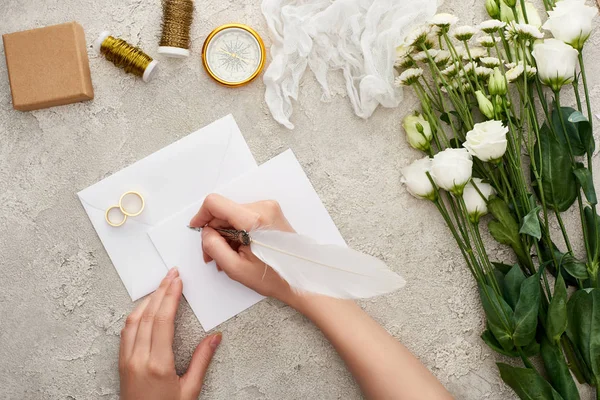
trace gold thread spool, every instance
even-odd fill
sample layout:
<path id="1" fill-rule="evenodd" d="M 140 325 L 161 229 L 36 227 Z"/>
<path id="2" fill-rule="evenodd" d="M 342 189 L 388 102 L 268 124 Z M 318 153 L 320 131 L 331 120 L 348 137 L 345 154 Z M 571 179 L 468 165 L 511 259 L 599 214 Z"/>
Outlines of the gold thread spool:
<path id="1" fill-rule="evenodd" d="M 101 33 L 97 40 L 95 41 L 93 46 L 96 51 L 104 55 L 106 59 L 110 61 L 118 67 L 124 69 L 125 72 L 133 74 L 142 78 L 145 82 L 149 82 L 155 73 L 158 62 L 138 48 L 121 39 L 112 37 L 109 32 L 106 31 Z"/>
<path id="2" fill-rule="evenodd" d="M 163 14 L 162 35 L 159 45 L 158 52 L 169 57 L 180 58 L 184 58 L 189 56 L 190 39 L 190 31 L 193 18 L 193 13 L 194 7 L 193 0 L 163 0 Z"/>

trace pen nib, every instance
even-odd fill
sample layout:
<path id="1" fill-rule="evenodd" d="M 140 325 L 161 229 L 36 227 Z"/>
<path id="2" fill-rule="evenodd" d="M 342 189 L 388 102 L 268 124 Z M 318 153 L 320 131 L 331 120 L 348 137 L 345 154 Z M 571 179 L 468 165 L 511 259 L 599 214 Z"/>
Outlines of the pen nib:
<path id="1" fill-rule="evenodd" d="M 192 230 L 200 232 L 202 231 L 202 228 L 200 227 L 193 227 L 188 225 L 187 227 Z"/>

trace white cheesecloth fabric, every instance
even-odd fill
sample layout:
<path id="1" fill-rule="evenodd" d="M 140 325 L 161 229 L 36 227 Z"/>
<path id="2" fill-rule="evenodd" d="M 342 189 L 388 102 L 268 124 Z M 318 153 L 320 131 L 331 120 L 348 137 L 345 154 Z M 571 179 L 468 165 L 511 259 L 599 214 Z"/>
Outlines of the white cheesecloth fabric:
<path id="1" fill-rule="evenodd" d="M 369 118 L 379 104 L 385 107 L 396 107 L 402 99 L 402 91 L 393 86 L 396 48 L 414 27 L 426 21 L 435 14 L 438 4 L 437 0 L 262 0 L 262 12 L 266 19 L 272 41 L 270 52 L 272 60 L 264 74 L 264 82 L 266 86 L 265 100 L 275 120 L 289 129 L 295 127 L 289 120 L 293 110 L 292 99 L 297 100 L 300 80 L 308 65 L 323 89 L 322 100 L 327 101 L 331 98 L 327 77 L 329 70 L 342 70 L 348 95 L 357 117 Z"/>

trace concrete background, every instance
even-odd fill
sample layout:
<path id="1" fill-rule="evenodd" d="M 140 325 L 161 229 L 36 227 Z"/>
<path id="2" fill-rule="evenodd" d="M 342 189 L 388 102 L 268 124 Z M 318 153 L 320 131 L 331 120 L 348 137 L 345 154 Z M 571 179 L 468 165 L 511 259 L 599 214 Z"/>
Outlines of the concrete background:
<path id="1" fill-rule="evenodd" d="M 336 97 L 329 103 L 320 103 L 320 91 L 310 72 L 305 77 L 293 117 L 297 130 L 287 131 L 273 121 L 263 101 L 264 87 L 260 80 L 234 91 L 217 85 L 203 72 L 199 55 L 205 35 L 220 24 L 237 21 L 253 25 L 269 41 L 258 1 L 197 0 L 191 58 L 182 61 L 161 58 L 161 73 L 149 84 L 124 73 L 89 49 L 95 101 L 26 113 L 13 111 L 4 57 L 0 55 L 0 399 L 118 399 L 117 359 L 120 330 L 133 305 L 74 193 L 228 113 L 233 113 L 259 164 L 292 147 L 349 245 L 382 258 L 408 279 L 408 286 L 398 293 L 362 303 L 367 311 L 397 338 L 408 346 L 459 399 L 513 399 L 513 394 L 501 383 L 494 363 L 502 358 L 490 351 L 479 338 L 484 322 L 474 284 L 441 218 L 432 205 L 413 199 L 399 184 L 399 169 L 420 155 L 406 145 L 400 127 L 401 117 L 415 107 L 417 101 L 409 92 L 398 110 L 379 109 L 367 122 L 354 117 L 339 76 L 331 76 Z M 266 300 L 221 326 L 225 337 L 208 374 L 202 399 L 359 399 L 360 392 L 333 349 L 309 321 L 279 302 Z M 103 29 L 142 47 L 150 54 L 156 54 L 161 22 L 160 1 L 124 0 L 2 0 L 0 8 L 0 34 L 75 20 L 84 26 L 89 45 Z M 186 302 L 182 302 L 177 322 L 175 347 L 178 370 L 184 371 L 195 345 L 205 335 Z M 442 9 L 459 15 L 463 23 L 483 20 L 483 0 L 448 0 Z M 596 30 L 586 49 L 594 104 L 600 104 L 599 50 L 600 36 Z M 507 259 L 508 249 L 493 245 L 490 251 L 495 259 Z M 567 213 L 569 230 L 577 230 L 575 214 Z"/>

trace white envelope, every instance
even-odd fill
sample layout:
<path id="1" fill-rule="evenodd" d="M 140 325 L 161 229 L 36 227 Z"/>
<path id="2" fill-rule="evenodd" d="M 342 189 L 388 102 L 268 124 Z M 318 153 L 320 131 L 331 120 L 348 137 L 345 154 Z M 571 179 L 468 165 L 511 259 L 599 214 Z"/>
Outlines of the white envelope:
<path id="1" fill-rule="evenodd" d="M 227 277 L 225 273 L 217 271 L 214 262 L 205 265 L 202 255 L 201 233 L 188 229 L 187 225 L 203 202 L 199 201 L 148 232 L 166 265 L 178 267 L 183 283 L 183 294 L 206 332 L 210 330 L 261 300 L 262 296 Z M 318 242 L 346 246 L 345 242 L 297 160 L 290 149 L 227 185 L 217 190 L 217 192 L 240 203 L 247 203 L 272 199 L 279 202 L 286 217 L 297 232 L 312 237 Z"/>
<path id="2" fill-rule="evenodd" d="M 229 115 L 193 133 L 78 193 L 81 202 L 132 299 L 136 300 L 155 290 L 166 273 L 166 267 L 147 234 L 150 229 L 173 214 L 179 212 L 191 203 L 199 201 L 218 187 L 255 168 L 256 163 L 233 117 Z M 111 227 L 105 220 L 105 209 L 118 203 L 121 194 L 133 190 L 142 194 L 146 204 L 142 214 L 128 219 L 121 227 Z"/>

